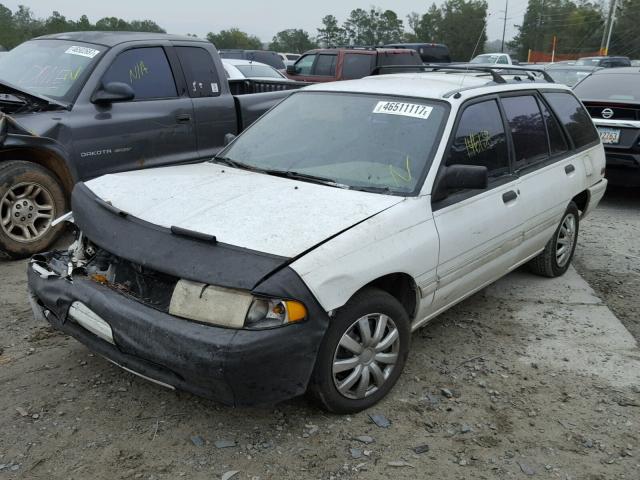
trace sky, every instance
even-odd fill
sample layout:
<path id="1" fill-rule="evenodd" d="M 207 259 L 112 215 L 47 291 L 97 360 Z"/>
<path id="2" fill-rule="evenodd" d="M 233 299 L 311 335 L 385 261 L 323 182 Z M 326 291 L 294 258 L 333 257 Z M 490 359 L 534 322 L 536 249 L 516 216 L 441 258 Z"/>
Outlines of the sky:
<path id="1" fill-rule="evenodd" d="M 115 0 L 95 2 L 79 2 L 75 0 L 26 0 L 12 1 L 0 0 L 7 7 L 14 11 L 20 3 L 30 8 L 37 17 L 48 17 L 54 9 L 70 19 L 76 19 L 85 13 L 93 23 L 102 17 L 115 16 L 126 20 L 139 19 L 151 19 L 170 33 L 180 34 L 193 33 L 203 38 L 210 31 L 214 32 L 234 27 L 258 36 L 262 41 L 267 42 L 279 31 L 290 28 L 302 28 L 314 36 L 323 16 L 333 13 L 340 23 L 347 18 L 351 10 L 358 8 L 367 9 L 373 5 L 385 9 L 392 9 L 406 22 L 406 15 L 413 11 L 424 13 L 434 0 L 364 0 L 323 0 L 315 2 L 295 0 L 241 0 L 236 2 L 213 0 L 191 0 L 176 2 L 153 0 Z M 489 40 L 501 39 L 502 34 L 505 0 L 489 0 L 489 17 L 487 31 Z M 506 38 L 510 40 L 516 32 L 514 25 L 521 23 L 528 0 L 509 0 Z"/>

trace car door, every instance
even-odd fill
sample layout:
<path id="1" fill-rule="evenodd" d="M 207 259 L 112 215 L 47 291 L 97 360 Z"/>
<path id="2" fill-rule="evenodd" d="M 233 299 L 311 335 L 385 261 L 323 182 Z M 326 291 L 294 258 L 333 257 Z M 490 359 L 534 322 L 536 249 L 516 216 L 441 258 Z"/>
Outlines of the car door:
<path id="1" fill-rule="evenodd" d="M 437 271 L 437 286 L 432 307 L 434 312 L 449 306 L 506 273 L 517 261 L 516 250 L 522 240 L 522 227 L 518 189 L 518 178 L 511 173 L 508 137 L 496 97 L 486 97 L 465 105 L 458 117 L 447 153 L 440 168 L 456 164 L 479 165 L 487 167 L 489 175 L 488 188 L 481 190 L 463 190 L 452 192 L 443 200 L 436 202 L 432 205 L 435 224 L 438 232 L 440 249 Z"/>
<path id="2" fill-rule="evenodd" d="M 99 105 L 88 103 L 73 111 L 73 152 L 81 179 L 93 177 L 112 172 L 144 168 L 188 161 L 197 156 L 192 101 L 186 93 L 179 92 L 175 74 L 179 67 L 170 63 L 165 48 L 160 46 L 130 48 L 119 53 L 105 71 L 100 80 L 102 86 L 115 82 L 125 83 L 132 86 L 136 97 L 130 101 Z"/>
<path id="3" fill-rule="evenodd" d="M 237 122 L 235 102 L 232 96 L 221 82 L 219 73 L 213 60 L 212 54 L 213 47 L 191 46 L 176 44 L 175 49 L 184 73 L 188 92 L 193 104 L 194 114 L 194 125 L 196 136 L 198 156 L 202 158 L 211 158 L 224 146 L 224 136 L 228 133 L 237 134 Z"/>
<path id="4" fill-rule="evenodd" d="M 598 137 L 588 115 L 577 99 L 570 92 L 547 92 L 542 97 L 533 92 L 505 96 L 501 100 L 513 140 L 515 155 L 514 167 L 519 178 L 524 222 L 524 238 L 521 257 L 525 261 L 540 252 L 545 246 L 558 226 L 571 199 L 585 188 L 587 178 L 596 176 L 588 147 L 597 145 Z M 550 108 L 549 100 L 552 104 L 559 116 Z M 562 126 L 563 121 L 568 128 Z"/>

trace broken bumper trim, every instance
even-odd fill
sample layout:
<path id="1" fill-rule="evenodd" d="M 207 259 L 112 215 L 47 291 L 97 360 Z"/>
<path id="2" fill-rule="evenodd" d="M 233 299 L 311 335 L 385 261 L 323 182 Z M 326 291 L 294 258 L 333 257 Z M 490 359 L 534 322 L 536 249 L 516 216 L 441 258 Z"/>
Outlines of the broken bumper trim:
<path id="1" fill-rule="evenodd" d="M 245 406 L 274 403 L 300 395 L 305 392 L 328 320 L 311 318 L 303 323 L 261 331 L 228 329 L 187 321 L 154 309 L 109 288 L 82 277 L 74 278 L 73 282 L 57 276 L 43 278 L 29 266 L 28 273 L 31 305 L 37 318 L 44 318 L 54 327 L 72 336 L 96 353 L 127 369 L 161 383 L 233 406 Z M 110 344 L 68 318 L 69 306 L 76 301 L 84 304 L 111 326 L 115 345 Z"/>

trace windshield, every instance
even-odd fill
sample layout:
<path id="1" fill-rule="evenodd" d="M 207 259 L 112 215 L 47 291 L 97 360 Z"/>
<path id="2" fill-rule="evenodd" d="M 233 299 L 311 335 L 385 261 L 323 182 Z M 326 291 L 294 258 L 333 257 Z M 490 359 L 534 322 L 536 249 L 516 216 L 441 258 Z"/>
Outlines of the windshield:
<path id="1" fill-rule="evenodd" d="M 578 59 L 575 63 L 575 65 L 586 66 L 598 66 L 600 62 L 600 58 L 589 58 L 585 57 L 585 58 Z"/>
<path id="2" fill-rule="evenodd" d="M 78 81 L 83 75 L 97 60 L 106 47 L 83 43 L 52 40 L 33 40 L 20 45 L 0 57 L 0 81 L 7 82 L 18 88 L 23 88 L 25 91 L 68 102 L 72 101 Z"/>
<path id="3" fill-rule="evenodd" d="M 248 129 L 221 154 L 228 159 L 255 168 L 317 176 L 351 188 L 402 194 L 416 194 L 431 163 L 435 150 L 440 142 L 441 127 L 447 114 L 444 104 L 415 99 L 374 95 L 319 92 L 301 92 L 292 95 L 270 111 Z"/>
<path id="4" fill-rule="evenodd" d="M 574 91 L 579 98 L 585 100 L 605 100 L 605 99 L 617 101 L 640 101 L 640 73 L 603 73 L 590 76 L 575 86 Z"/>
<path id="5" fill-rule="evenodd" d="M 499 56 L 497 55 L 491 55 L 487 54 L 485 55 L 479 55 L 472 59 L 470 63 L 496 63 L 498 60 Z"/>
<path id="6" fill-rule="evenodd" d="M 263 65 L 236 65 L 236 67 L 245 77 L 250 78 L 259 78 L 257 77 L 266 78 L 275 78 L 280 79 L 284 77 L 278 71 L 273 68 L 269 66 Z"/>
<path id="7" fill-rule="evenodd" d="M 547 73 L 551 76 L 556 83 L 560 83 L 564 84 L 568 86 L 574 86 L 580 81 L 593 72 L 591 69 L 587 70 L 569 69 L 549 68 L 551 69 L 547 69 Z"/>

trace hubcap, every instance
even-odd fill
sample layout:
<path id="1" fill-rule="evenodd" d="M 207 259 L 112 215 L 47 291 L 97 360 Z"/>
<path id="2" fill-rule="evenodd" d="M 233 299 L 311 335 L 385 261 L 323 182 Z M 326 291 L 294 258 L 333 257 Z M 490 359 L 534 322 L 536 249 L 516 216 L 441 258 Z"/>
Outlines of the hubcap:
<path id="1" fill-rule="evenodd" d="M 362 317 L 355 321 L 347 330 L 342 337 L 335 351 L 333 363 L 333 378 L 335 386 L 342 395 L 351 399 L 361 399 L 374 393 L 387 381 L 397 362 L 400 346 L 400 340 L 399 333 L 393 320 L 386 315 L 379 313 L 373 313 Z"/>
<path id="2" fill-rule="evenodd" d="M 55 208 L 52 196 L 48 190 L 39 184 L 30 182 L 13 185 L 0 200 L 0 225 L 4 233 L 13 240 L 20 242 L 33 242 L 41 238 L 49 229 L 55 214 Z"/>
<path id="3" fill-rule="evenodd" d="M 576 217 L 572 214 L 567 214 L 564 218 L 559 230 L 556 242 L 556 260 L 559 267 L 564 267 L 569 262 L 575 241 L 576 231 Z"/>

